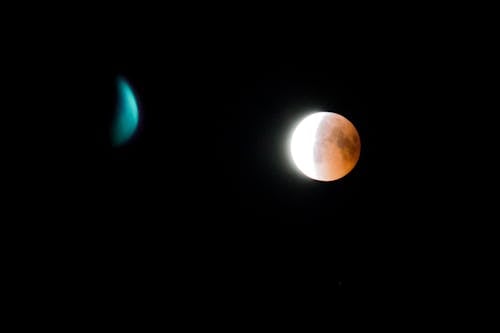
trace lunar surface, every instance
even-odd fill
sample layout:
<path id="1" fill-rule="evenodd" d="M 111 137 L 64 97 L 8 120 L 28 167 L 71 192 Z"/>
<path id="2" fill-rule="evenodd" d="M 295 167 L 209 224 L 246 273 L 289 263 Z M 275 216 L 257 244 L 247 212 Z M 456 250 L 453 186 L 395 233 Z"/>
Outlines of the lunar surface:
<path id="1" fill-rule="evenodd" d="M 349 173 L 354 167 L 358 161 L 361 147 L 359 134 L 353 124 L 347 119 L 339 114 L 328 112 L 318 112 L 310 115 L 303 119 L 293 131 L 290 147 L 292 159 L 299 170 L 308 177 L 320 181 L 332 181 L 343 177 Z"/>

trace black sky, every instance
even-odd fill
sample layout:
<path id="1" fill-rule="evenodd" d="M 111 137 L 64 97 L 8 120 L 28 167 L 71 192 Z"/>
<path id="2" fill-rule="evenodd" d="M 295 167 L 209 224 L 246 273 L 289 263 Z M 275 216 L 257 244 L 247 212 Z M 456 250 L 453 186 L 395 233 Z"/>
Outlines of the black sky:
<path id="1" fill-rule="evenodd" d="M 249 15 L 199 15 L 168 20 L 149 13 L 137 20 L 128 15 L 104 15 L 92 24 L 83 22 L 66 37 L 54 37 L 55 28 L 37 39 L 40 58 L 32 64 L 37 70 L 31 81 L 42 90 L 33 100 L 44 100 L 45 120 L 49 117 L 50 130 L 38 129 L 38 141 L 29 144 L 19 141 L 39 167 L 29 176 L 33 189 L 30 198 L 45 198 L 33 205 L 52 218 L 46 226 L 33 226 L 33 233 L 50 234 L 56 259 L 42 269 L 65 269 L 71 281 L 84 281 L 74 294 L 93 302 L 105 301 L 126 308 L 129 303 L 145 302 L 152 307 L 161 299 L 170 299 L 179 314 L 210 312 L 215 302 L 221 311 L 244 317 L 248 314 L 277 316 L 278 309 L 312 311 L 321 319 L 338 312 L 352 319 L 358 314 L 406 313 L 404 307 L 430 306 L 450 296 L 472 270 L 465 268 L 455 275 L 470 248 L 477 246 L 477 224 L 484 220 L 470 197 L 481 194 L 477 169 L 482 169 L 483 141 L 491 141 L 492 131 L 476 131 L 482 124 L 481 95 L 488 93 L 476 85 L 483 72 L 479 37 L 470 37 L 466 26 L 434 18 L 425 22 L 405 14 L 355 21 L 333 14 L 331 21 L 279 16 L 288 22 Z M 287 140 L 296 121 L 313 110 L 338 112 L 350 119 L 360 132 L 361 157 L 353 172 L 336 182 L 324 183 L 306 179 L 293 168 L 287 154 Z M 108 130 L 114 113 L 117 75 L 125 76 L 138 96 L 141 122 L 133 140 L 123 148 L 111 149 Z"/>

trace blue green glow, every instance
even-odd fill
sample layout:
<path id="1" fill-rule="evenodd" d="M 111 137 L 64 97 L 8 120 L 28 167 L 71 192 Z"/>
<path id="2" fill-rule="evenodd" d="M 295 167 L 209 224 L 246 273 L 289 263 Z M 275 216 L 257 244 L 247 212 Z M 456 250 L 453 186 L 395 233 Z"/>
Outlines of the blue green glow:
<path id="1" fill-rule="evenodd" d="M 112 141 L 114 146 L 120 146 L 127 142 L 132 136 L 136 130 L 139 118 L 139 112 L 136 98 L 128 82 L 123 78 L 119 77 L 117 80 L 118 97 L 116 113 L 112 130 Z"/>

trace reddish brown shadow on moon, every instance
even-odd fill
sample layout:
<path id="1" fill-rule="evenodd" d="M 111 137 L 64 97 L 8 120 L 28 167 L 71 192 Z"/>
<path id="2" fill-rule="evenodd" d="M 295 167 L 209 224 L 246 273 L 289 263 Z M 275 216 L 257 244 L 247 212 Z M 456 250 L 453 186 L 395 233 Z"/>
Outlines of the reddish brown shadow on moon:
<path id="1" fill-rule="evenodd" d="M 357 163 L 360 155 L 360 138 L 356 129 L 352 123 L 344 117 L 338 114 L 331 113 L 327 113 L 320 122 L 317 130 L 314 145 L 313 156 L 318 180 L 329 181 L 338 179 L 349 173 Z"/>

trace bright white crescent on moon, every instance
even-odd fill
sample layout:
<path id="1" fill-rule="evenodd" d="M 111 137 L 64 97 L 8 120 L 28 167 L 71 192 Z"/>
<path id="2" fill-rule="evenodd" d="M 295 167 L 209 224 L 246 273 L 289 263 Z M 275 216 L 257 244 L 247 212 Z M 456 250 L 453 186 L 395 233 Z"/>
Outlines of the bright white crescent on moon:
<path id="1" fill-rule="evenodd" d="M 328 112 L 317 112 L 306 117 L 298 124 L 293 133 L 290 143 L 290 150 L 293 161 L 299 170 L 305 175 L 310 178 L 321 181 L 332 181 L 343 177 L 351 171 L 357 163 L 360 153 L 360 140 L 358 132 L 352 123 L 347 119 L 339 114 Z"/>

